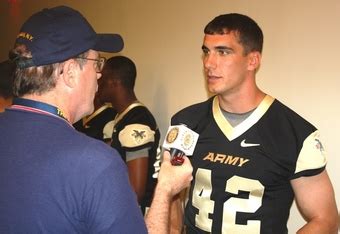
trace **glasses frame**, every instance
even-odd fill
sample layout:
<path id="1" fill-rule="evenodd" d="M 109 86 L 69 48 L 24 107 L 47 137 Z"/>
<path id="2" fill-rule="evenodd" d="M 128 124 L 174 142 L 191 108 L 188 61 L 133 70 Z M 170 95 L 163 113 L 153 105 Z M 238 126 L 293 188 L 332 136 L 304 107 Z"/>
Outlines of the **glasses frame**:
<path id="1" fill-rule="evenodd" d="M 96 62 L 95 65 L 95 70 L 97 73 L 101 73 L 106 62 L 106 58 L 104 57 L 99 57 L 98 59 L 94 59 L 82 57 L 76 57 L 77 59 L 81 59 L 94 61 Z"/>

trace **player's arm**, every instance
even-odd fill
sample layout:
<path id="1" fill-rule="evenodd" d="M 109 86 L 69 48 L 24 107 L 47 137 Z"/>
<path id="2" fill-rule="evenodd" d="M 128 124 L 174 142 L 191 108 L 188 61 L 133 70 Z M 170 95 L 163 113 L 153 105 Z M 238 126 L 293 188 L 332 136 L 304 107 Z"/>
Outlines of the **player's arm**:
<path id="1" fill-rule="evenodd" d="M 292 187 L 294 191 L 297 205 L 302 215 L 307 222 L 297 233 L 300 234 L 308 233 L 309 234 L 326 234 L 337 233 L 338 229 L 338 216 L 334 193 L 333 187 L 325 169 L 323 172 L 317 175 L 305 177 L 301 177 L 293 180 L 291 182 Z"/>
<path id="2" fill-rule="evenodd" d="M 146 150 L 140 150 L 134 153 L 136 156 L 136 158 L 131 160 L 127 161 L 127 163 L 129 178 L 131 185 L 137 195 L 138 201 L 140 203 L 145 195 L 147 179 L 148 169 L 148 149 L 144 149 Z M 126 158 L 131 158 L 132 156 L 131 155 Z"/>
<path id="3" fill-rule="evenodd" d="M 135 124 L 130 124 L 125 126 L 125 128 L 120 131 L 119 136 L 119 140 L 126 153 L 126 160 L 128 168 L 130 182 L 133 188 L 137 195 L 139 203 L 142 200 L 145 194 L 145 190 L 147 181 L 148 170 L 149 150 L 154 143 L 155 139 L 155 132 L 147 125 L 137 123 Z"/>
<path id="4" fill-rule="evenodd" d="M 171 203 L 175 195 L 177 194 L 189 185 L 192 178 L 192 167 L 188 158 L 184 156 L 184 163 L 180 166 L 173 166 L 170 161 L 170 154 L 165 151 L 158 178 L 158 182 L 156 187 L 153 201 L 145 219 L 149 234 L 170 233 L 170 215 Z"/>

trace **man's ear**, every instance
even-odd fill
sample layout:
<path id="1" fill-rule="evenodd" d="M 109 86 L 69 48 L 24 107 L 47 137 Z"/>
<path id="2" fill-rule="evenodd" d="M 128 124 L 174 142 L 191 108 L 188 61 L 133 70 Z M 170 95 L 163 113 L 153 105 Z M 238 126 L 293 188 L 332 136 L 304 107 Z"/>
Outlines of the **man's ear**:
<path id="1" fill-rule="evenodd" d="M 251 51 L 248 55 L 249 60 L 247 61 L 249 61 L 248 66 L 248 70 L 256 70 L 260 67 L 261 61 L 261 57 L 262 57 L 260 52 L 256 51 L 252 52 Z"/>
<path id="2" fill-rule="evenodd" d="M 69 59 L 64 63 L 63 72 L 63 78 L 64 82 L 68 87 L 73 88 L 78 84 L 79 74 L 79 64 L 73 59 Z"/>

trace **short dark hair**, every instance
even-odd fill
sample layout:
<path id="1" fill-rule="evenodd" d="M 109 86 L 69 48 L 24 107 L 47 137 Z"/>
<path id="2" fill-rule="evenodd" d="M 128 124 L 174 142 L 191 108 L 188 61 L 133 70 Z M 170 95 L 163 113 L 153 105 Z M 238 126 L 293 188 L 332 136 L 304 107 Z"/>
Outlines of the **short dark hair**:
<path id="1" fill-rule="evenodd" d="M 15 63 L 9 60 L 7 60 L 0 63 L 0 96 L 6 99 L 11 98 L 14 96 L 13 93 L 13 84 L 15 68 Z"/>
<path id="2" fill-rule="evenodd" d="M 107 73 L 109 78 L 112 79 L 120 80 L 121 84 L 126 88 L 132 90 L 134 89 L 136 77 L 137 75 L 136 66 L 132 60 L 124 56 L 116 56 L 109 58 L 105 64 L 105 70 L 109 73 Z"/>
<path id="3" fill-rule="evenodd" d="M 255 21 L 248 16 L 236 13 L 226 14 L 220 15 L 216 17 L 206 25 L 204 29 L 204 33 L 209 35 L 218 34 L 226 34 L 231 32 L 235 32 L 239 39 L 239 43 L 244 47 L 245 54 L 256 51 L 262 53 L 263 43 L 263 34 L 261 29 Z"/>

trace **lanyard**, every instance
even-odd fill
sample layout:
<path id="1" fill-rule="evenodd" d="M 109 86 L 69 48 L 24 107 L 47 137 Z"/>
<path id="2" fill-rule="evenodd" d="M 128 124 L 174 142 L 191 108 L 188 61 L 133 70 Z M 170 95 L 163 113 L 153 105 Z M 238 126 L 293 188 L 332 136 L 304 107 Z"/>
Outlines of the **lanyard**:
<path id="1" fill-rule="evenodd" d="M 13 105 L 9 108 L 13 109 L 17 109 L 29 111 L 39 113 L 55 116 L 61 118 L 69 123 L 68 121 L 65 117 L 62 111 L 58 108 L 49 104 L 41 102 L 28 99 L 20 98 L 15 98 L 13 101 Z"/>

